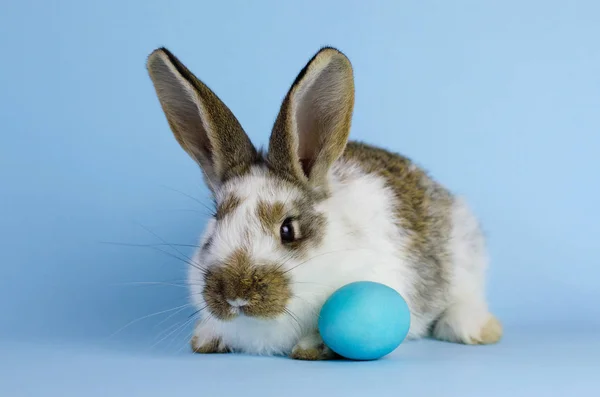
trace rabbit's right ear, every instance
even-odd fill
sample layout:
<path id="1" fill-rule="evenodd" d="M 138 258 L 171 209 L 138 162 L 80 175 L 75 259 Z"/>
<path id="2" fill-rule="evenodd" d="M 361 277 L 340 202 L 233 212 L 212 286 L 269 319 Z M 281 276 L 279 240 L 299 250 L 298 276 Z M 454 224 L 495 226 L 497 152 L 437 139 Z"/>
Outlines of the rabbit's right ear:
<path id="1" fill-rule="evenodd" d="M 154 51 L 148 58 L 147 68 L 166 118 L 175 137 L 184 150 L 201 166 L 210 189 L 214 192 L 219 186 L 231 177 L 242 174 L 257 160 L 258 154 L 239 122 L 225 104 L 203 83 L 192 74 L 171 52 L 163 47 Z"/>
<path id="2" fill-rule="evenodd" d="M 309 185 L 317 191 L 327 192 L 327 174 L 332 166 L 343 154 L 349 137 L 354 101 L 354 83 L 352 67 L 348 58 L 336 48 L 326 47 L 316 53 L 299 74 L 286 95 L 274 125 L 269 144 L 268 160 L 271 167 L 284 176 Z"/>

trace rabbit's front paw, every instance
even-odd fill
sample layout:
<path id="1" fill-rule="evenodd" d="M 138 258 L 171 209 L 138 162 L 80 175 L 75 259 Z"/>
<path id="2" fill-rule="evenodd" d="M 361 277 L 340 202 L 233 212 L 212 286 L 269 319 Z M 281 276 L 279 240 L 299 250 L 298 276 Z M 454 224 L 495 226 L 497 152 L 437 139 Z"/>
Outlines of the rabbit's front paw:
<path id="1" fill-rule="evenodd" d="M 225 353 L 230 351 L 220 336 L 214 334 L 209 327 L 198 324 L 194 331 L 194 335 L 191 339 L 190 344 L 193 352 L 202 354 Z"/>
<path id="2" fill-rule="evenodd" d="M 321 360 L 330 360 L 336 358 L 337 356 L 330 348 L 326 346 L 318 332 L 313 332 L 300 339 L 300 340 L 292 350 L 290 356 L 292 359 L 312 361 Z"/>
<path id="3" fill-rule="evenodd" d="M 194 353 L 205 354 L 223 353 L 227 353 L 229 350 L 220 338 L 215 338 L 207 340 L 203 340 L 197 337 L 198 336 L 193 336 L 191 340 L 191 347 Z"/>

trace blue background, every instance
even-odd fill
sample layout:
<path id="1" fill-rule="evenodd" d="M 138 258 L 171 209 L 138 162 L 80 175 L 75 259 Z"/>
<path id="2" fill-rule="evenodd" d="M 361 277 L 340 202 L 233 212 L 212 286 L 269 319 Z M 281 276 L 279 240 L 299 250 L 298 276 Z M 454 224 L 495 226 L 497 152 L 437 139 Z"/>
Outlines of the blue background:
<path id="1" fill-rule="evenodd" d="M 11 0 L 0 5 L 0 385 L 0 395 L 182 395 L 188 393 L 267 395 L 269 386 L 288 396 L 337 392 L 348 395 L 379 390 L 382 395 L 515 395 L 597 393 L 600 346 L 600 282 L 598 233 L 600 122 L 600 3 L 596 1 L 219 1 L 47 1 Z M 505 323 L 505 338 L 499 345 L 473 348 L 431 341 L 406 343 L 384 361 L 369 363 L 301 363 L 283 359 L 234 356 L 204 357 L 188 353 L 190 307 L 146 317 L 187 303 L 183 281 L 186 267 L 162 243 L 195 244 L 208 210 L 186 195 L 208 202 L 200 172 L 172 138 L 145 69 L 145 57 L 156 47 L 166 45 L 228 104 L 257 144 L 265 144 L 281 100 L 298 71 L 322 44 L 340 47 L 354 63 L 357 95 L 352 135 L 406 154 L 430 170 L 433 176 L 468 199 L 486 227 L 492 259 L 489 292 L 491 308 Z"/>

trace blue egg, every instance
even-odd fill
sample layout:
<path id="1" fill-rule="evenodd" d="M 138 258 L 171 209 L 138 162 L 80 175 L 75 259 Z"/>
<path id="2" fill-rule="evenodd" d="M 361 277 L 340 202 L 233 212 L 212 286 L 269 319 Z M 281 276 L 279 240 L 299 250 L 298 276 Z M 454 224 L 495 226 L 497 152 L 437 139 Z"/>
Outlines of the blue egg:
<path id="1" fill-rule="evenodd" d="M 327 300 L 321 310 L 318 325 L 320 333 L 326 345 L 342 357 L 354 360 L 373 360 L 378 359 L 390 353 L 398 347 L 407 336 L 410 326 L 410 313 L 408 305 L 400 294 L 393 289 L 381 283 L 362 281 L 348 284 L 335 291 Z"/>

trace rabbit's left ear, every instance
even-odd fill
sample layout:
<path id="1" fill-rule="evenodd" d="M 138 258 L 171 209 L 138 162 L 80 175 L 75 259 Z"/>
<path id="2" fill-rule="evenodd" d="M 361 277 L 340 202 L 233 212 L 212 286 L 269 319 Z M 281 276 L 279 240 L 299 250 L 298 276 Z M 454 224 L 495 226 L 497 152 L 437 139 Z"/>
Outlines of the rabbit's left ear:
<path id="1" fill-rule="evenodd" d="M 278 116 L 274 125 L 269 145 L 268 162 L 275 171 L 319 189 L 326 189 L 327 174 L 331 166 L 344 152 L 349 135 L 354 104 L 354 81 L 351 63 L 344 54 L 333 48 L 327 47 L 320 50 L 301 71 L 288 92 L 283 102 Z"/>

